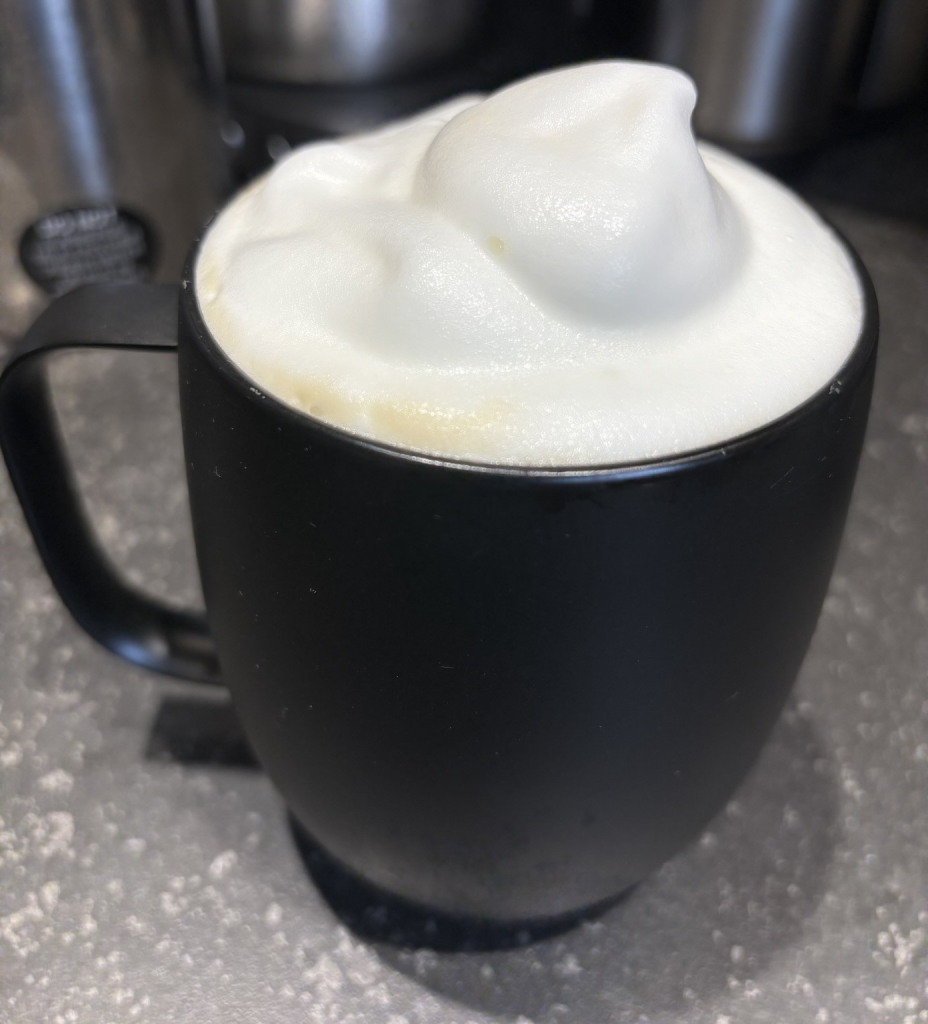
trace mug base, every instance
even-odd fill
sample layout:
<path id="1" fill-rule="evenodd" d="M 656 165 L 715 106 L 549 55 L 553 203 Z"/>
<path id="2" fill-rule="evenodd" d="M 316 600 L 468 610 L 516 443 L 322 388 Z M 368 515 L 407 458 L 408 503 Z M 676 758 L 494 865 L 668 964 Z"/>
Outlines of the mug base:
<path id="1" fill-rule="evenodd" d="M 370 883 L 336 860 L 316 842 L 293 814 L 289 812 L 289 823 L 297 850 L 313 882 L 339 921 L 362 940 L 410 949 L 428 949 L 438 952 L 491 952 L 517 948 L 557 936 L 601 915 L 623 900 L 630 889 L 592 905 L 552 917 L 516 920 L 499 920 L 455 915 L 410 901 Z"/>

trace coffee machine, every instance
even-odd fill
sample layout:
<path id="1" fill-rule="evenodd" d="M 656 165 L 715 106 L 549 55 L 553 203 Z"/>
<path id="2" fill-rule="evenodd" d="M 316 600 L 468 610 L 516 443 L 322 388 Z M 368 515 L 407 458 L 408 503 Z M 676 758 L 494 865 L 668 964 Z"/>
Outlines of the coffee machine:
<path id="1" fill-rule="evenodd" d="M 223 191 L 221 154 L 203 97 L 184 12 L 173 0 L 0 0 L 0 335 L 12 338 L 24 328 L 48 299 L 80 283 L 143 277 L 177 279 L 187 248 Z"/>
<path id="2" fill-rule="evenodd" d="M 693 120 L 697 133 L 751 158 L 780 160 L 814 148 L 841 124 L 854 127 L 860 113 L 884 110 L 915 98 L 928 82 L 928 4 L 923 0 L 628 0 L 623 4 L 596 0 L 594 50 L 601 56 L 633 56 L 677 66 L 692 76 L 700 93 Z"/>
<path id="3" fill-rule="evenodd" d="M 299 143 L 365 129 L 409 114 L 461 92 L 490 90 L 532 71 L 584 57 L 582 29 L 593 5 L 587 0 L 193 0 L 203 65 L 212 88 L 228 113 L 221 133 L 236 178 L 244 181 Z"/>

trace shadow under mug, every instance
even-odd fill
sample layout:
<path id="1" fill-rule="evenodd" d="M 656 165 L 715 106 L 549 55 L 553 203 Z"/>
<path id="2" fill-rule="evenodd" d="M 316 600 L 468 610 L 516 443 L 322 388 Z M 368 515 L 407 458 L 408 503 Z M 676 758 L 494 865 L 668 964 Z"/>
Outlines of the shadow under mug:
<path id="1" fill-rule="evenodd" d="M 784 418 L 721 446 L 635 465 L 557 470 L 500 468 L 429 457 L 364 440 L 292 410 L 256 386 L 228 361 L 200 317 L 193 281 L 194 248 L 181 289 L 151 285 L 91 286 L 59 299 L 35 322 L 0 381 L 0 444 L 47 571 L 77 622 L 112 651 L 157 671 L 228 686 L 255 753 L 309 835 L 338 862 L 378 887 L 440 911 L 499 921 L 552 917 L 603 901 L 636 883 L 693 838 L 725 803 L 756 758 L 787 697 L 815 627 L 842 535 L 869 409 L 878 329 L 873 285 L 855 256 L 866 304 L 862 333 L 847 363 L 829 384 Z M 41 356 L 75 345 L 177 350 L 185 454 L 195 540 L 208 616 L 178 612 L 134 590 L 108 564 L 86 523 L 61 444 Z"/>

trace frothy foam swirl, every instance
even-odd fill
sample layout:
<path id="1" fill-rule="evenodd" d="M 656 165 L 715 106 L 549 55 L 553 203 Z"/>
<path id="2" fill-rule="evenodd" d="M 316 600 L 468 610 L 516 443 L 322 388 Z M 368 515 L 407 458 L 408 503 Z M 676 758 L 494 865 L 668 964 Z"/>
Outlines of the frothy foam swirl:
<path id="1" fill-rule="evenodd" d="M 374 133 L 299 149 L 232 202 L 209 231 L 197 262 L 197 292 L 206 324 L 232 360 L 262 388 L 305 412 L 359 434 L 425 452 L 492 463 L 542 466 L 614 463 L 677 453 L 729 439 L 785 414 L 829 381 L 847 357 L 860 331 L 863 300 L 849 257 L 831 231 L 796 197 L 749 165 L 695 142 L 689 125 L 696 92 L 689 78 L 665 67 L 609 61 L 532 77 L 486 98 L 466 97 Z"/>

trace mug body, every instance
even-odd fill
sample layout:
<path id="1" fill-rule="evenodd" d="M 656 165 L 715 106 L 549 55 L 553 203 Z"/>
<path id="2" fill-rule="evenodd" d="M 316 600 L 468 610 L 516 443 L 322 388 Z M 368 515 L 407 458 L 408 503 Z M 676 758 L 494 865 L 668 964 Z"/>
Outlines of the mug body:
<path id="1" fill-rule="evenodd" d="M 874 369 L 877 326 L 873 291 L 862 267 L 867 313 L 860 341 L 837 379 L 788 416 L 724 446 L 645 464 L 585 470 L 520 470 L 471 465 L 422 456 L 363 440 L 289 409 L 241 374 L 224 355 L 200 318 L 192 275 L 193 255 L 181 294 L 179 348 L 183 430 L 194 530 L 206 603 L 223 673 L 255 752 L 301 824 L 321 847 L 349 869 L 396 895 L 448 912 L 507 921 L 552 916 L 603 900 L 636 883 L 693 838 L 726 802 L 755 759 L 784 704 L 815 627 L 841 538 L 865 429 Z"/>

